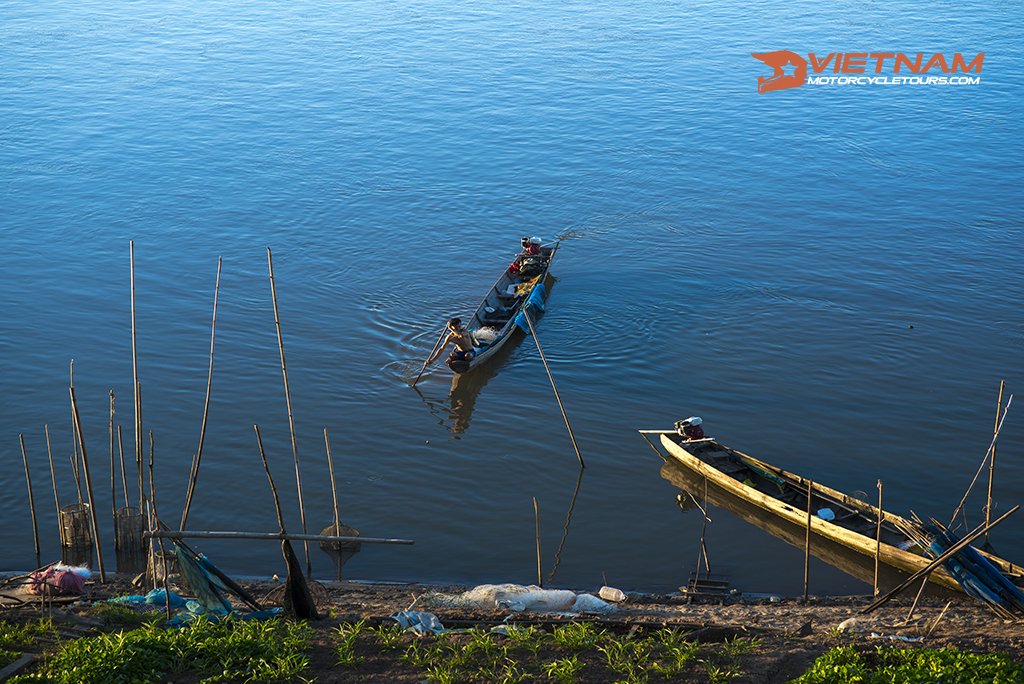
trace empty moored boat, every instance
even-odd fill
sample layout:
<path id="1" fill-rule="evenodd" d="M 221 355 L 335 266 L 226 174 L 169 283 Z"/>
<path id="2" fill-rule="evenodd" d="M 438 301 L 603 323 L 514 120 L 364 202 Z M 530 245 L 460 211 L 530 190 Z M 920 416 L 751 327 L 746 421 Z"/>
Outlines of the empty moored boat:
<path id="1" fill-rule="evenodd" d="M 661 445 L 672 461 L 699 475 L 728 493 L 755 506 L 766 514 L 806 530 L 809 519 L 812 534 L 874 560 L 877 548 L 880 563 L 909 574 L 918 572 L 933 560 L 902 530 L 913 526 L 912 521 L 884 510 L 879 544 L 876 539 L 880 509 L 866 502 L 777 467 L 721 444 L 712 438 L 690 439 L 676 430 L 642 430 L 644 435 L 659 434 Z M 1024 587 L 1024 568 L 992 554 L 980 551 L 1013 584 Z M 958 582 L 941 566 L 930 575 L 930 580 L 949 589 L 963 591 Z M 811 491 L 810 507 L 812 514 L 808 520 L 808 485 Z"/>

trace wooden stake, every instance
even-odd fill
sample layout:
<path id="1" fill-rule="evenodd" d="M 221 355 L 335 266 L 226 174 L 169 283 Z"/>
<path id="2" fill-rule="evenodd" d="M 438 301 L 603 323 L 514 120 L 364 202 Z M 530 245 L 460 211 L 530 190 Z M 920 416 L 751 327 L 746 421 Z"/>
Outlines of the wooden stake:
<path id="1" fill-rule="evenodd" d="M 412 386 L 415 387 L 424 372 L 429 361 L 433 356 L 438 347 L 448 331 L 447 325 L 445 326 L 436 342 L 435 343 L 431 351 L 426 358 L 417 376 L 413 381 Z"/>
<path id="2" fill-rule="evenodd" d="M 49 434 L 48 429 L 48 424 L 44 424 L 44 429 L 52 483 L 57 519 L 59 538 L 62 548 L 64 545 L 64 539 L 63 526 L 61 522 L 59 497 L 55 477 L 55 471 Z"/>
<path id="3" fill-rule="evenodd" d="M 34 498 L 30 475 L 29 465 L 24 442 L 23 434 L 19 432 L 19 437 L 23 459 L 26 480 L 28 491 L 30 511 L 33 528 L 33 534 L 37 567 L 40 565 L 40 551 L 36 513 L 34 502 Z"/>
<path id="4" fill-rule="evenodd" d="M 909 578 L 861 611 L 862 614 L 868 614 L 881 606 L 916 580 L 932 572 L 949 558 L 957 553 L 983 534 L 1003 521 L 1018 510 L 1021 505 L 1016 505 L 989 525 L 981 525 L 937 557 Z"/>
<path id="5" fill-rule="evenodd" d="M 877 480 L 878 497 L 876 536 L 876 544 L 874 570 L 873 596 L 877 597 L 879 593 L 879 566 L 881 535 L 881 531 L 884 514 L 882 507 L 882 497 L 883 487 L 881 479 Z"/>
<path id="6" fill-rule="evenodd" d="M 540 534 L 539 506 L 537 498 L 533 496 L 533 502 L 535 513 L 535 528 L 536 548 L 537 578 L 538 586 L 543 588 L 541 547 Z"/>
<path id="7" fill-rule="evenodd" d="M 185 528 L 198 474 L 205 437 L 212 385 L 217 307 L 219 295 L 219 287 L 221 272 L 222 258 L 218 257 L 218 262 L 212 320 L 208 378 L 201 429 L 198 448 L 195 457 L 194 465 L 190 472 L 190 477 L 180 527 Z"/>
<path id="8" fill-rule="evenodd" d="M 95 512 L 94 501 L 84 439 L 75 394 L 74 387 L 70 386 L 70 393 L 75 429 L 78 436 L 80 453 L 81 453 L 83 472 L 85 478 L 91 524 L 101 583 L 105 582 L 105 575 L 97 517 Z"/>
<path id="9" fill-rule="evenodd" d="M 992 492 L 994 473 L 994 463 L 996 456 L 996 439 L 998 435 L 999 419 L 1002 407 L 1002 397 L 1006 380 L 1001 380 L 999 386 L 994 428 L 994 434 L 989 462 L 989 473 L 987 493 L 987 501 L 985 509 L 985 521 L 986 525 L 990 523 L 990 519 L 992 500 Z M 989 545 L 989 536 L 986 532 L 984 544 Z"/>
<path id="10" fill-rule="evenodd" d="M 303 533 L 308 533 L 306 521 L 301 483 L 300 469 L 290 392 L 287 374 L 282 332 L 278 309 L 271 251 L 268 246 L 267 252 L 269 273 L 273 305 L 285 391 L 291 437 L 291 442 L 294 460 L 296 481 L 299 504 L 300 517 Z M 311 559 L 308 542 L 304 542 L 304 548 L 307 565 L 307 575 L 311 575 Z"/>
<path id="11" fill-rule="evenodd" d="M 585 465 L 576 441 L 568 418 L 562 403 L 560 399 L 559 394 L 537 336 L 532 322 L 526 307 L 521 310 L 527 322 L 553 389 L 555 397 L 563 417 L 574 449 L 582 469 Z"/>
<path id="12" fill-rule="evenodd" d="M 809 598 L 809 565 L 811 541 L 812 505 L 812 481 L 807 479 L 807 514 L 806 525 L 805 548 L 804 571 L 804 602 L 806 603 Z"/>

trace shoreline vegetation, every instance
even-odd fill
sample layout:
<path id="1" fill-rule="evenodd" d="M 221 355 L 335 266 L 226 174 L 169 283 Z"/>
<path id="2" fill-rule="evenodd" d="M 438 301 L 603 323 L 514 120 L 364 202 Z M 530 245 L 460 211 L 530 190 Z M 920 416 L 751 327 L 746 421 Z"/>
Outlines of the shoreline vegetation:
<path id="1" fill-rule="evenodd" d="M 531 613 L 460 605 L 456 598 L 470 587 L 348 581 L 311 584 L 322 619 L 310 621 L 230 619 L 216 623 L 200 619 L 182 628 L 166 628 L 163 607 L 108 603 L 105 599 L 139 592 L 128 577 L 118 575 L 88 586 L 85 597 L 28 601 L 0 612 L 0 668 L 16 668 L 12 681 L 88 682 L 125 681 L 173 681 L 460 682 L 814 682 L 867 681 L 1024 682 L 1024 623 L 1003 620 L 969 599 L 922 598 L 910 615 L 911 598 L 900 597 L 868 616 L 859 614 L 872 597 L 811 597 L 807 600 L 773 597 L 630 594 L 608 614 Z M 409 609 L 433 613 L 447 632 L 418 636 L 402 628 L 390 616 Z M 242 582 L 255 597 L 279 595 L 282 582 Z M 0 680 L 13 673 L 0 669 Z"/>

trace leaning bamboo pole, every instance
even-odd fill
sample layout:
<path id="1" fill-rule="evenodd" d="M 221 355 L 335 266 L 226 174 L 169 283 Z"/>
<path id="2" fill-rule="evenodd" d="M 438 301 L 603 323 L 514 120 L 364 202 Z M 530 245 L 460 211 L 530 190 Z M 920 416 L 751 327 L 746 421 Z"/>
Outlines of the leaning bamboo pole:
<path id="1" fill-rule="evenodd" d="M 136 461 L 138 472 L 139 504 L 139 511 L 142 511 L 144 498 L 142 469 L 143 455 L 143 445 L 141 405 L 141 394 L 139 380 L 137 346 L 136 308 L 135 263 L 134 241 L 130 240 L 130 284 L 132 357 L 135 418 L 135 437 Z"/>
<path id="2" fill-rule="evenodd" d="M 72 409 L 82 460 L 82 465 L 88 499 L 89 511 L 94 542 L 97 554 L 98 569 L 100 574 L 100 581 L 105 583 L 105 576 L 100 537 L 99 534 L 97 517 L 95 513 L 94 501 L 84 439 L 81 426 L 81 422 L 76 400 L 74 387 L 70 386 L 70 393 Z"/>
<path id="3" fill-rule="evenodd" d="M 33 490 L 31 482 L 30 472 L 24 440 L 23 433 L 19 433 L 19 438 L 23 460 L 29 500 L 29 504 L 33 529 L 33 535 L 37 567 L 40 563 L 40 551 L 38 529 Z"/>
<path id="4" fill-rule="evenodd" d="M 281 325 L 278 309 L 271 251 L 268 246 L 267 254 L 273 306 L 285 392 L 293 455 L 301 524 L 303 533 L 308 533 L 305 515 L 298 454 L 293 414 L 286 364 Z M 311 560 L 308 542 L 304 541 L 304 549 L 307 566 L 307 575 L 311 575 Z"/>
<path id="5" fill-rule="evenodd" d="M 219 257 L 217 271 L 211 328 L 208 380 L 198 447 L 195 457 L 193 466 L 190 470 L 190 476 L 180 525 L 181 529 L 185 529 L 198 474 L 206 432 L 208 412 L 210 403 L 214 357 L 216 322 L 217 310 L 222 262 L 222 258 Z"/>
<path id="6" fill-rule="evenodd" d="M 116 495 L 115 472 L 114 447 L 114 427 L 113 422 L 115 407 L 114 408 L 115 395 L 112 389 L 109 392 L 109 422 L 108 426 L 109 436 L 109 457 L 110 479 L 112 518 L 116 526 Z"/>
<path id="7" fill-rule="evenodd" d="M 78 448 L 78 434 L 73 412 L 73 408 L 71 412 L 73 447 L 71 459 L 72 470 L 76 486 L 76 489 L 79 506 L 83 503 L 82 491 L 81 487 Z M 69 363 L 69 382 L 72 387 L 74 383 L 74 358 Z"/>
<path id="8" fill-rule="evenodd" d="M 48 428 L 48 424 L 44 424 L 44 430 L 47 447 L 47 451 L 50 469 L 54 500 L 56 509 L 59 538 L 60 543 L 63 549 L 64 543 L 64 535 L 63 526 L 61 523 L 60 506 L 55 474 L 50 438 Z"/>
<path id="9" fill-rule="evenodd" d="M 122 429 L 120 425 L 118 425 L 117 432 L 120 466 L 125 508 L 130 506 L 126 475 L 126 468 L 124 456 Z"/>
<path id="10" fill-rule="evenodd" d="M 985 513 L 985 520 L 986 526 L 990 521 L 992 498 L 992 493 L 994 474 L 994 464 L 996 456 L 996 437 L 998 436 L 999 418 L 1002 407 L 1002 398 L 1005 385 L 1005 380 L 1001 380 L 999 387 L 996 412 L 995 417 L 994 431 L 995 435 L 993 439 L 989 463 L 989 472 Z M 984 544 L 989 544 L 989 534 L 986 532 Z"/>

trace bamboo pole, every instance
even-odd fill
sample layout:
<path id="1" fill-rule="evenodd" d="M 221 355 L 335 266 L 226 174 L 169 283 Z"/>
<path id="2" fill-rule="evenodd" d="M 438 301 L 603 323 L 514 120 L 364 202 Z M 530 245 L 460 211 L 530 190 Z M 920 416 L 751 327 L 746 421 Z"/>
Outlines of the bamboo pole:
<path id="1" fill-rule="evenodd" d="M 34 496 L 32 487 L 28 460 L 24 442 L 23 433 L 19 433 L 19 438 L 23 460 L 29 500 L 29 504 L 33 529 L 33 535 L 37 567 L 40 565 L 40 550 L 36 512 L 34 501 Z"/>
<path id="2" fill-rule="evenodd" d="M 873 596 L 877 597 L 879 593 L 879 571 L 880 551 L 882 523 L 884 518 L 883 504 L 882 500 L 883 488 L 882 482 L 879 478 L 877 482 L 878 496 L 876 536 L 876 545 L 874 561 L 874 571 Z"/>
<path id="3" fill-rule="evenodd" d="M 81 422 L 73 386 L 70 386 L 70 394 L 73 414 L 82 460 L 83 473 L 85 479 L 94 544 L 96 549 L 99 574 L 101 583 L 105 582 L 105 575 L 97 517 L 95 512 L 94 501 L 84 439 L 81 426 Z"/>
<path id="4" fill-rule="evenodd" d="M 1017 505 L 988 525 L 981 525 L 963 538 L 902 583 L 861 611 L 862 614 L 867 614 L 873 611 L 886 602 L 913 582 L 923 576 L 929 574 L 950 557 L 954 555 L 967 546 L 977 538 L 1003 521 L 1019 509 L 1021 505 Z"/>
<path id="5" fill-rule="evenodd" d="M 212 385 L 212 377 L 214 362 L 215 335 L 217 310 L 222 262 L 222 258 L 218 257 L 218 261 L 211 330 L 208 379 L 198 448 L 196 453 L 194 466 L 190 472 L 190 477 L 180 527 L 185 528 L 197 479 L 205 437 Z"/>
<path id="6" fill-rule="evenodd" d="M 329 442 L 328 433 L 326 425 L 323 430 L 325 442 L 326 452 L 329 468 L 329 473 L 331 481 L 333 503 L 335 531 L 340 533 L 340 522 L 338 502 L 332 458 Z"/>
<path id="7" fill-rule="evenodd" d="M 136 460 L 138 472 L 139 504 L 140 515 L 143 508 L 144 493 L 142 469 L 143 455 L 143 447 L 141 393 L 139 379 L 137 345 L 136 308 L 135 265 L 134 241 L 130 240 L 130 282 L 131 316 L 132 354 L 135 418 L 135 438 Z"/>
<path id="8" fill-rule="evenodd" d="M 109 423 L 108 427 L 109 435 L 109 455 L 112 520 L 116 526 L 116 495 L 115 472 L 114 449 L 114 433 L 113 424 L 115 395 L 112 389 L 109 392 Z"/>
<path id="9" fill-rule="evenodd" d="M 48 424 L 44 424 L 44 430 L 47 447 L 47 451 L 50 469 L 54 499 L 57 516 L 57 520 L 60 543 L 63 549 L 64 543 L 63 525 L 61 523 L 60 506 L 54 468 L 50 438 L 48 430 Z"/>
<path id="10" fill-rule="evenodd" d="M 414 544 L 414 540 L 391 538 L 377 538 L 357 536 L 307 534 L 293 533 L 274 533 L 230 531 L 172 530 L 159 530 L 151 529 L 142 534 L 147 538 L 155 538 L 159 537 L 175 539 L 192 538 L 215 539 L 233 539 L 314 541 L 333 542 L 355 542 L 371 544 L 386 544 L 409 545 Z"/>
<path id="11" fill-rule="evenodd" d="M 533 503 L 535 515 L 535 528 L 536 550 L 537 576 L 538 587 L 543 587 L 540 530 L 539 505 L 537 498 L 533 496 Z"/>
<path id="12" fill-rule="evenodd" d="M 122 430 L 119 424 L 117 430 L 119 455 L 120 461 L 121 475 L 125 506 L 126 509 L 130 507 L 126 475 L 126 469 L 124 457 L 123 441 Z"/>
<path id="13" fill-rule="evenodd" d="M 281 537 L 283 538 L 286 533 L 283 514 L 277 490 L 271 475 L 264 449 L 260 432 L 257 424 L 253 425 L 257 438 L 260 454 L 273 496 Z"/>
<path id="14" fill-rule="evenodd" d="M 341 532 L 339 511 L 332 457 L 329 442 L 327 429 L 325 425 L 324 432 L 325 445 L 331 483 L 333 504 L 334 516 L 334 526 L 332 531 L 337 534 Z M 339 551 L 336 578 L 338 582 L 342 579 L 342 567 L 343 567 L 340 544 L 337 550 Z"/>
<path id="15" fill-rule="evenodd" d="M 429 361 L 433 356 L 434 354 L 448 330 L 446 325 L 435 343 L 431 351 L 426 358 L 417 376 L 413 381 L 412 386 L 415 387 L 425 370 Z"/>
<path id="16" fill-rule="evenodd" d="M 911 620 L 921 597 L 929 580 L 930 574 L 923 577 L 921 584 L 909 610 L 908 614 L 905 620 L 907 623 Z"/>
<path id="17" fill-rule="evenodd" d="M 804 602 L 806 603 L 809 598 L 809 565 L 811 541 L 812 505 L 812 481 L 807 479 L 807 509 L 804 566 Z"/>
<path id="18" fill-rule="evenodd" d="M 159 527 L 161 523 L 158 513 L 154 473 L 154 453 L 155 447 L 153 434 L 152 430 L 149 431 L 150 451 L 149 465 L 150 495 L 151 509 L 153 513 L 154 528 Z M 158 538 L 162 563 L 163 577 L 163 587 L 165 594 L 165 610 L 167 619 L 171 620 L 171 612 L 168 585 L 169 580 L 167 558 L 163 538 Z"/>
<path id="19" fill-rule="evenodd" d="M 308 533 L 305 514 L 301 482 L 300 469 L 289 384 L 287 374 L 282 332 L 278 310 L 275 281 L 273 272 L 272 255 L 269 246 L 267 252 L 269 273 L 274 313 L 286 399 L 294 463 L 301 524 L 303 533 Z M 311 559 L 308 542 L 304 542 L 304 549 L 307 566 L 307 575 L 311 575 Z"/>
<path id="20" fill-rule="evenodd" d="M 522 310 L 524 317 L 527 322 L 553 389 L 556 400 L 562 414 L 564 420 L 574 449 L 582 469 L 585 465 L 572 430 L 571 425 L 559 396 L 559 394 L 551 373 L 540 343 L 535 331 L 533 324 L 525 305 Z"/>
<path id="21" fill-rule="evenodd" d="M 1005 385 L 1005 380 L 1000 380 L 995 418 L 994 430 L 994 434 L 989 462 L 989 473 L 986 504 L 985 511 L 985 525 L 989 524 L 991 511 L 992 499 L 992 491 L 994 475 L 994 464 L 996 456 L 996 437 L 998 436 L 999 418 L 1002 407 L 1002 398 Z M 989 541 L 989 536 L 986 532 L 984 544 L 988 545 Z"/>
<path id="22" fill-rule="evenodd" d="M 74 412 L 72 408 L 71 412 L 73 441 L 73 450 L 71 456 L 71 460 L 72 470 L 75 482 L 79 506 L 83 503 L 80 475 L 80 471 L 78 451 L 78 434 L 76 424 L 74 418 Z M 69 384 L 73 387 L 74 365 L 74 358 L 69 363 Z"/>
<path id="23" fill-rule="evenodd" d="M 957 516 L 963 508 L 985 464 L 989 458 L 991 452 L 994 447 L 999 434 L 1013 400 L 1013 395 L 1011 394 L 1004 409 L 996 427 L 993 437 L 987 450 L 974 476 L 963 497 L 954 512 L 947 527 L 951 527 Z"/>

